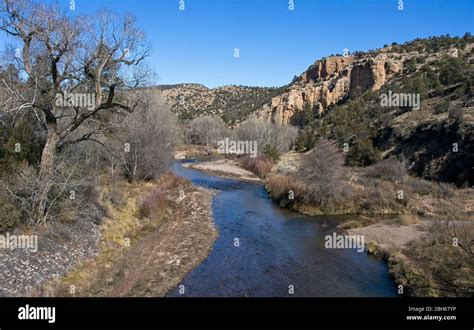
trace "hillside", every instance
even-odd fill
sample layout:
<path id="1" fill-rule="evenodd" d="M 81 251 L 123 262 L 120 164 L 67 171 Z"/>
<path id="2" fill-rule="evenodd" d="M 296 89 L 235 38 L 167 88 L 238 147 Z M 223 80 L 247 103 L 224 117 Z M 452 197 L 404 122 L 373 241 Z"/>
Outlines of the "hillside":
<path id="1" fill-rule="evenodd" d="M 199 84 L 179 84 L 175 85 L 161 85 L 155 87 L 165 98 L 173 111 L 178 114 L 179 118 L 184 120 L 206 115 L 213 115 L 220 116 L 227 124 L 232 125 L 239 122 L 271 100 L 275 96 L 279 95 L 283 92 L 283 88 L 250 87 L 246 86 L 225 86 L 211 89 Z"/>
<path id="2" fill-rule="evenodd" d="M 326 108 L 319 106 L 320 114 L 306 126 L 300 142 L 303 149 L 312 146 L 307 137 L 322 136 L 338 141 L 341 148 L 347 145 L 346 164 L 354 166 L 367 166 L 379 159 L 394 156 L 404 160 L 412 173 L 427 179 L 472 186 L 474 179 L 473 165 L 474 145 L 473 141 L 474 111 L 472 99 L 474 78 L 473 45 L 472 37 L 468 36 L 462 39 L 446 38 L 419 40 L 400 46 L 385 47 L 375 58 L 383 59 L 384 64 L 369 64 L 371 77 L 383 77 L 377 84 L 377 79 L 370 80 L 372 85 L 365 90 L 349 88 L 337 106 L 327 102 Z M 384 106 L 381 100 L 385 96 L 394 94 L 417 95 L 420 101 L 418 106 Z M 367 63 L 376 63 L 371 61 L 372 55 L 368 54 Z M 347 85 L 361 86 L 359 78 L 357 85 L 351 83 Z M 352 67 L 352 72 L 362 70 Z M 397 73 L 385 68 L 395 68 Z M 292 116 L 293 121 L 301 111 Z M 373 68 L 384 68 L 381 72 Z M 395 49 L 399 55 L 394 54 Z"/>
<path id="3" fill-rule="evenodd" d="M 357 52 L 352 54 L 331 56 L 318 60 L 305 71 L 294 79 L 281 95 L 275 97 L 255 113 L 261 118 L 282 124 L 295 123 L 298 112 L 308 107 L 316 114 L 324 114 L 330 106 L 341 103 L 349 98 L 353 99 L 358 97 L 368 90 L 376 91 L 393 79 L 409 75 L 423 66 L 434 64 L 444 56 L 463 58 L 470 60 L 473 55 L 472 51 L 474 39 L 467 33 L 464 38 L 439 37 L 427 39 L 419 39 L 400 45 L 394 44 L 375 50 L 367 52 Z"/>
<path id="4" fill-rule="evenodd" d="M 411 172 L 423 178 L 455 183 L 459 185 L 474 184 L 473 163 L 473 123 L 474 117 L 472 99 L 474 75 L 474 39 L 468 32 L 463 38 L 445 36 L 414 40 L 400 45 L 394 43 L 375 50 L 342 55 L 332 55 L 318 60 L 286 86 L 275 88 L 236 86 L 225 86 L 211 89 L 199 84 L 162 85 L 154 87 L 165 97 L 172 110 L 185 120 L 209 114 L 219 116 L 230 126 L 235 126 L 252 114 L 264 121 L 284 125 L 294 125 L 300 128 L 296 149 L 300 151 L 310 150 L 319 136 L 338 141 L 340 148 L 347 146 L 346 163 L 352 166 L 367 166 L 382 158 L 394 156 L 406 160 Z M 415 106 L 382 104 L 380 99 L 391 94 L 411 95 L 420 101 Z"/>

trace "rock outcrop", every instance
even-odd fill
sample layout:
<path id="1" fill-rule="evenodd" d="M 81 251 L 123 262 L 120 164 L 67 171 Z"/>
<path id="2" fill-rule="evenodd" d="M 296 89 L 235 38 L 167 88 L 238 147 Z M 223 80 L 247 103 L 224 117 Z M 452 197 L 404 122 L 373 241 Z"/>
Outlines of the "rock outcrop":
<path id="1" fill-rule="evenodd" d="M 358 97 L 367 90 L 377 90 L 390 79 L 402 70 L 402 59 L 391 53 L 379 53 L 375 55 L 366 54 L 362 55 L 332 56 L 317 61 L 296 79 L 283 94 L 272 98 L 271 102 L 265 105 L 261 109 L 256 111 L 256 115 L 261 119 L 283 125 L 291 123 L 291 119 L 296 112 L 303 110 L 305 103 L 309 105 L 314 113 L 323 114 L 329 106 L 337 103 L 349 97 Z"/>

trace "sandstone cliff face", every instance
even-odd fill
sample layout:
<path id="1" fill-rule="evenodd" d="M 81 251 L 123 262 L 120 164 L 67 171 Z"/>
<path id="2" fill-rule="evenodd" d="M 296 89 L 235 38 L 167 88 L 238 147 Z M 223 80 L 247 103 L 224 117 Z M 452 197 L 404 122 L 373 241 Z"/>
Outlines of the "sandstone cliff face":
<path id="1" fill-rule="evenodd" d="M 389 80 L 402 70 L 402 59 L 397 54 L 385 53 L 380 53 L 375 56 L 371 55 L 364 55 L 332 56 L 317 61 L 311 66 L 281 95 L 274 97 L 271 101 L 256 112 L 257 117 L 264 120 L 284 125 L 291 123 L 291 119 L 297 111 L 301 111 L 306 103 L 310 105 L 314 113 L 323 113 L 329 106 L 337 103 L 348 97 L 357 97 L 369 89 L 377 90 Z"/>
<path id="2" fill-rule="evenodd" d="M 308 70 L 302 74 L 302 80 L 316 80 L 321 78 L 325 79 L 331 75 L 337 73 L 341 71 L 346 67 L 354 62 L 354 56 L 338 56 L 336 57 L 328 57 L 318 61 L 314 65 L 310 66 Z"/>

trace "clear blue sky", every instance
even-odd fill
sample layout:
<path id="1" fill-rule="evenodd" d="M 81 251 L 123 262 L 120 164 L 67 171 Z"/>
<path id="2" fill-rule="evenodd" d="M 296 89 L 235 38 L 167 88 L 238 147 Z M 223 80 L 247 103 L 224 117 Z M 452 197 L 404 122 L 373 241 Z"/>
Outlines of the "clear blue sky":
<path id="1" fill-rule="evenodd" d="M 232 84 L 260 86 L 279 86 L 288 83 L 295 74 L 299 74 L 320 57 L 343 52 L 344 47 L 352 51 L 374 49 L 395 41 L 399 43 L 416 38 L 445 34 L 461 36 L 466 32 L 473 32 L 474 18 L 474 0 L 403 0 L 404 10 L 398 11 L 398 0 L 293 0 L 295 7 L 293 11 L 288 10 L 289 0 L 184 0 L 185 10 L 179 11 L 179 0 L 76 0 L 76 13 L 92 12 L 103 7 L 116 12 L 130 12 L 137 17 L 139 27 L 145 31 L 154 51 L 148 61 L 158 74 L 160 84 L 169 84 L 190 82 L 201 83 L 209 87 Z M 240 58 L 234 58 L 234 48 L 240 48 Z M 70 0 L 58 0 L 68 6 Z"/>

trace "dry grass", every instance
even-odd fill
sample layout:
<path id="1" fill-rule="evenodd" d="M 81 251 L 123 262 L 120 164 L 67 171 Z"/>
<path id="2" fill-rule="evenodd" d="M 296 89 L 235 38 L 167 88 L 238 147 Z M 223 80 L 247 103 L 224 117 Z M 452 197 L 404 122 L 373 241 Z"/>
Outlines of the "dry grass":
<path id="1" fill-rule="evenodd" d="M 177 176 L 172 173 L 173 172 L 168 172 L 163 175 L 157 180 L 156 181 L 156 185 L 164 190 L 166 190 L 175 189 L 181 187 L 191 187 L 192 185 L 190 181 L 182 177 Z"/>
<path id="2" fill-rule="evenodd" d="M 165 208 L 167 203 L 169 203 L 169 199 L 175 197 L 179 197 L 179 190 L 190 186 L 190 182 L 187 180 L 177 176 L 169 172 L 160 177 L 156 182 L 156 186 L 151 189 L 139 202 L 138 215 L 141 218 L 158 218 Z M 169 196 L 170 192 L 173 196 Z"/>
<path id="3" fill-rule="evenodd" d="M 305 193 L 304 185 L 293 177 L 289 175 L 273 175 L 267 180 L 266 187 L 270 195 L 273 199 L 277 201 L 288 200 L 290 191 L 293 191 L 294 195 L 294 200 L 298 201 L 302 199 Z"/>
<path id="4" fill-rule="evenodd" d="M 249 157 L 249 155 L 246 155 L 240 158 L 240 164 L 246 169 L 252 172 L 259 177 L 263 179 L 270 173 L 273 167 L 273 162 L 264 156 L 260 155 L 254 158 Z"/>
<path id="5" fill-rule="evenodd" d="M 433 218 L 446 217 L 447 215 L 459 220 L 466 219 L 472 211 L 468 206 L 474 195 L 469 189 L 455 189 L 451 184 L 433 182 L 405 175 L 405 166 L 394 159 L 382 161 L 368 168 L 345 167 L 344 170 L 348 172 L 347 176 L 332 177 L 329 185 L 337 194 L 331 193 L 331 189 L 314 189 L 313 181 L 320 180 L 320 176 L 316 176 L 311 180 L 302 180 L 302 176 L 298 173 L 286 174 L 274 174 L 266 178 L 266 185 L 271 197 L 283 206 L 291 208 L 299 212 L 310 215 L 322 214 L 326 215 L 351 213 L 356 214 L 386 214 L 401 215 L 400 223 L 409 223 L 416 222 L 417 215 Z M 288 193 L 290 189 L 296 193 L 294 202 L 288 201 Z"/>
<path id="6" fill-rule="evenodd" d="M 107 271 L 120 257 L 126 247 L 132 245 L 150 230 L 158 227 L 165 221 L 172 218 L 176 205 L 174 201 L 179 195 L 179 188 L 193 186 L 188 180 L 176 176 L 171 173 L 166 173 L 154 182 L 128 182 L 124 180 L 115 183 L 114 189 L 108 189 L 110 182 L 104 178 L 101 183 L 100 198 L 107 211 L 107 215 L 101 226 L 102 238 L 100 252 L 94 260 L 86 260 L 80 264 L 64 278 L 45 284 L 45 289 L 58 296 L 71 296 L 71 286 L 74 285 L 76 292 L 80 292 L 81 296 L 91 295 L 90 288 L 95 279 L 102 278 Z M 115 194 L 117 189 L 122 191 L 123 202 L 119 206 L 112 202 L 110 194 Z"/>
<path id="7" fill-rule="evenodd" d="M 159 216 L 159 212 L 163 209 L 166 202 L 166 194 L 164 190 L 160 187 L 156 187 L 151 190 L 151 192 L 144 197 L 140 202 L 138 212 L 140 218 L 149 217 L 155 217 Z"/>
<path id="8" fill-rule="evenodd" d="M 404 252 L 412 262 L 416 266 L 422 270 L 421 275 L 428 284 L 425 286 L 421 286 L 416 283 L 412 283 L 413 290 L 412 295 L 423 296 L 467 296 L 472 297 L 474 294 L 474 252 L 471 245 L 474 234 L 474 223 L 471 221 L 433 221 L 429 230 L 429 235 L 425 236 L 422 240 L 411 242 L 409 248 Z M 455 238 L 457 245 L 453 242 Z M 427 286 L 430 290 L 425 290 Z"/>
<path id="9" fill-rule="evenodd" d="M 401 225 L 405 225 L 405 226 L 418 223 L 419 221 L 419 217 L 418 219 L 417 215 L 410 213 L 403 213 L 398 216 L 398 221 Z"/>
<path id="10" fill-rule="evenodd" d="M 367 168 L 367 175 L 371 177 L 376 178 L 397 182 L 403 182 L 407 175 L 407 170 L 405 165 L 396 159 L 390 158 L 391 159 L 382 160 Z"/>

